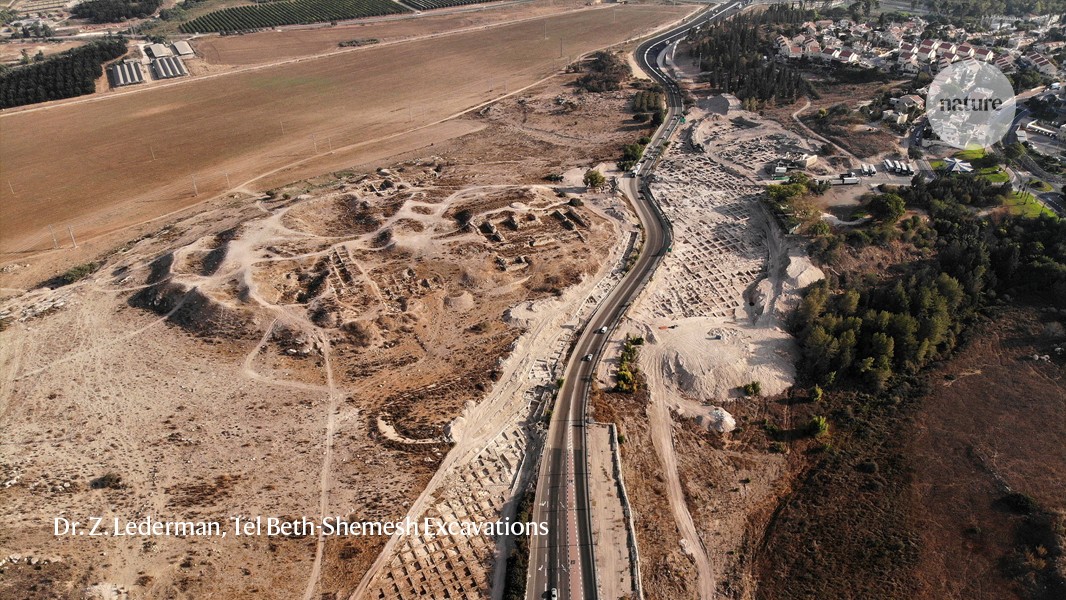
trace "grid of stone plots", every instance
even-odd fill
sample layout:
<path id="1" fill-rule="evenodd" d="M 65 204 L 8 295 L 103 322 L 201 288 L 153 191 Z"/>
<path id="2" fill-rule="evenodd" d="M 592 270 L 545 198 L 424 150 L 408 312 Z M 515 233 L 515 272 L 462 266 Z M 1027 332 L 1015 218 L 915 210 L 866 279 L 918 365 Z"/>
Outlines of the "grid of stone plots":
<path id="1" fill-rule="evenodd" d="M 653 318 L 682 318 L 696 316 L 732 318 L 744 304 L 744 291 L 765 273 L 767 250 L 764 227 L 752 220 L 762 190 L 741 174 L 706 154 L 680 156 L 669 156 L 659 168 L 653 190 L 674 227 L 675 244 L 661 277 L 666 278 L 650 305 Z"/>
<path id="2" fill-rule="evenodd" d="M 389 563 L 373 581 L 366 597 L 385 600 L 413 598 L 476 599 L 489 597 L 497 539 L 491 536 L 439 535 L 431 528 L 403 538 Z M 420 525 L 425 518 L 449 521 L 467 521 L 482 523 L 499 520 L 505 502 L 511 495 L 528 442 L 528 436 L 517 426 L 500 434 L 473 460 L 455 470 L 438 493 L 438 499 L 419 520 Z"/>

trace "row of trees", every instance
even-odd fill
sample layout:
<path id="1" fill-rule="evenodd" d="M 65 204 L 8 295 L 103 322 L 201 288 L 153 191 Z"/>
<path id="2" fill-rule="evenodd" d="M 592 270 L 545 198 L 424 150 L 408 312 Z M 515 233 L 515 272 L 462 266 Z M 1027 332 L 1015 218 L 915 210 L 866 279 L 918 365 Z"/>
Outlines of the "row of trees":
<path id="1" fill-rule="evenodd" d="M 656 92 L 645 90 L 641 90 L 636 93 L 632 102 L 633 111 L 643 113 L 661 110 L 663 105 L 662 95 Z"/>
<path id="2" fill-rule="evenodd" d="M 136 18 L 143 18 L 151 15 L 162 5 L 162 0 L 89 0 L 73 6 L 72 15 L 77 18 L 87 19 L 94 23 L 114 23 Z"/>
<path id="3" fill-rule="evenodd" d="M 35 22 L 29 25 L 18 28 L 12 28 L 11 39 L 30 38 L 49 38 L 54 36 L 54 30 L 46 23 L 41 23 Z"/>
<path id="4" fill-rule="evenodd" d="M 0 74 L 0 108 L 5 108 L 89 94 L 95 92 L 95 82 L 102 74 L 102 65 L 106 62 L 122 56 L 127 52 L 127 41 L 123 38 L 106 38 L 64 52 L 39 62 L 9 70 Z"/>
<path id="5" fill-rule="evenodd" d="M 281 1 L 225 8 L 205 14 L 181 25 L 180 30 L 185 33 L 222 32 L 245 31 L 287 25 L 335 21 L 408 12 L 405 7 L 391 0 L 300 0 L 296 1 Z"/>
<path id="6" fill-rule="evenodd" d="M 912 374 L 953 351 L 963 330 L 978 311 L 1003 294 L 1019 294 L 1066 309 L 1066 221 L 1047 216 L 1037 219 L 1009 218 L 999 223 L 976 215 L 970 206 L 985 206 L 1000 192 L 976 175 L 946 176 L 926 185 L 917 177 L 913 185 L 894 194 L 884 194 L 871 200 L 869 208 L 880 221 L 870 227 L 891 226 L 903 213 L 903 203 L 928 210 L 931 220 L 930 234 L 936 239 L 929 259 L 898 266 L 899 271 L 888 279 L 871 276 L 857 280 L 823 281 L 811 287 L 794 315 L 794 327 L 803 348 L 803 368 L 817 382 L 826 386 L 848 380 L 874 390 L 883 388 L 894 375 Z"/>
<path id="7" fill-rule="evenodd" d="M 809 86 L 802 78 L 799 72 L 786 65 L 766 58 L 775 54 L 773 41 L 769 37 L 766 24 L 802 22 L 813 13 L 773 4 L 765 11 L 737 16 L 732 21 L 714 26 L 700 35 L 690 49 L 692 56 L 700 60 L 700 68 L 708 82 L 715 87 L 736 95 L 742 100 L 753 98 L 759 101 L 775 100 L 786 103 L 809 91 Z"/>

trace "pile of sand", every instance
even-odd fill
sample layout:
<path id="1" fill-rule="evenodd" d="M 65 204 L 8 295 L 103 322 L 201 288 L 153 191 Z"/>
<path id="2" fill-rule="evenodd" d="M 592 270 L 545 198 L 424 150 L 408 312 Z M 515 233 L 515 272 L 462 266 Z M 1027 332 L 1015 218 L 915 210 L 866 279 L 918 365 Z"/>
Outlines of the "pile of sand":
<path id="1" fill-rule="evenodd" d="M 790 254 L 788 266 L 786 268 L 787 279 L 785 283 L 795 289 L 802 289 L 812 284 L 825 278 L 824 272 L 819 268 L 815 266 L 807 256 L 800 254 Z"/>
<path id="2" fill-rule="evenodd" d="M 444 299 L 444 305 L 451 309 L 464 312 L 471 310 L 474 306 L 474 300 L 472 295 L 469 291 L 465 291 L 457 295 L 449 296 Z"/>

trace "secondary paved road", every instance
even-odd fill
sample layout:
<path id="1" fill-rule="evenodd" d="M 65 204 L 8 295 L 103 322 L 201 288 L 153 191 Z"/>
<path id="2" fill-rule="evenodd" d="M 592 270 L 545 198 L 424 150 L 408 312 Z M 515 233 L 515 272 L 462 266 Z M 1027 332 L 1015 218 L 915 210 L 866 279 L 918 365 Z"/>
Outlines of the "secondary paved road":
<path id="1" fill-rule="evenodd" d="M 577 337 L 551 419 L 539 476 L 533 515 L 534 522 L 548 522 L 549 535 L 533 537 L 526 597 L 531 600 L 550 598 L 553 588 L 560 599 L 597 598 L 595 567 L 592 543 L 585 432 L 586 404 L 597 362 L 608 336 L 598 333 L 603 328 L 611 329 L 628 308 L 672 243 L 669 224 L 651 201 L 646 191 L 646 177 L 654 170 L 667 141 L 678 127 L 683 109 L 681 94 L 675 82 L 662 71 L 659 59 L 666 49 L 684 37 L 690 29 L 711 21 L 728 17 L 740 10 L 747 3 L 738 1 L 711 8 L 678 27 L 657 35 L 641 44 L 636 53 L 640 67 L 661 84 L 666 93 L 668 109 L 665 122 L 656 132 L 635 172 L 621 181 L 620 186 L 633 203 L 645 232 L 643 251 L 629 273 L 599 306 Z"/>

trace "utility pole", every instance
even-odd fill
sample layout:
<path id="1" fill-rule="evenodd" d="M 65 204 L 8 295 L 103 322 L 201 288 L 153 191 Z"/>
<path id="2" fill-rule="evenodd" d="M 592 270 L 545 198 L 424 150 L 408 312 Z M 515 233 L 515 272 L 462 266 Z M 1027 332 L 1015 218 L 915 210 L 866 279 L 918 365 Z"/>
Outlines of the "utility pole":
<path id="1" fill-rule="evenodd" d="M 58 249 L 58 243 L 56 235 L 54 229 L 52 225 L 48 226 L 51 236 L 53 240 L 53 249 Z"/>
<path id="2" fill-rule="evenodd" d="M 72 229 L 70 225 L 67 226 L 67 227 L 73 246 L 76 250 L 77 244 Z"/>
<path id="3" fill-rule="evenodd" d="M 226 180 L 227 188 L 230 188 L 231 186 L 230 177 L 228 172 L 226 172 L 225 175 Z"/>
<path id="4" fill-rule="evenodd" d="M 328 148 L 330 153 L 332 153 L 332 147 L 331 136 L 329 137 L 327 137 Z"/>
<path id="5" fill-rule="evenodd" d="M 559 43 L 559 58 L 563 58 L 563 40 L 564 39 L 560 38 Z"/>
<path id="6" fill-rule="evenodd" d="M 194 196 L 198 196 L 198 187 L 197 187 L 195 175 L 192 175 L 192 184 L 194 192 Z"/>
<path id="7" fill-rule="evenodd" d="M 317 145 L 316 134 L 312 133 L 311 136 L 313 144 L 314 154 L 317 154 Z"/>
<path id="8" fill-rule="evenodd" d="M 153 162 L 154 161 L 156 160 L 156 156 L 154 152 L 154 146 L 151 146 L 150 144 L 150 150 Z"/>
<path id="9" fill-rule="evenodd" d="M 284 123 L 282 120 L 279 120 L 279 121 L 283 135 L 286 133 Z"/>
<path id="10" fill-rule="evenodd" d="M 9 190 L 10 190 L 12 195 L 14 196 L 16 195 L 11 182 L 10 183 L 10 179 L 8 182 L 9 186 Z"/>

